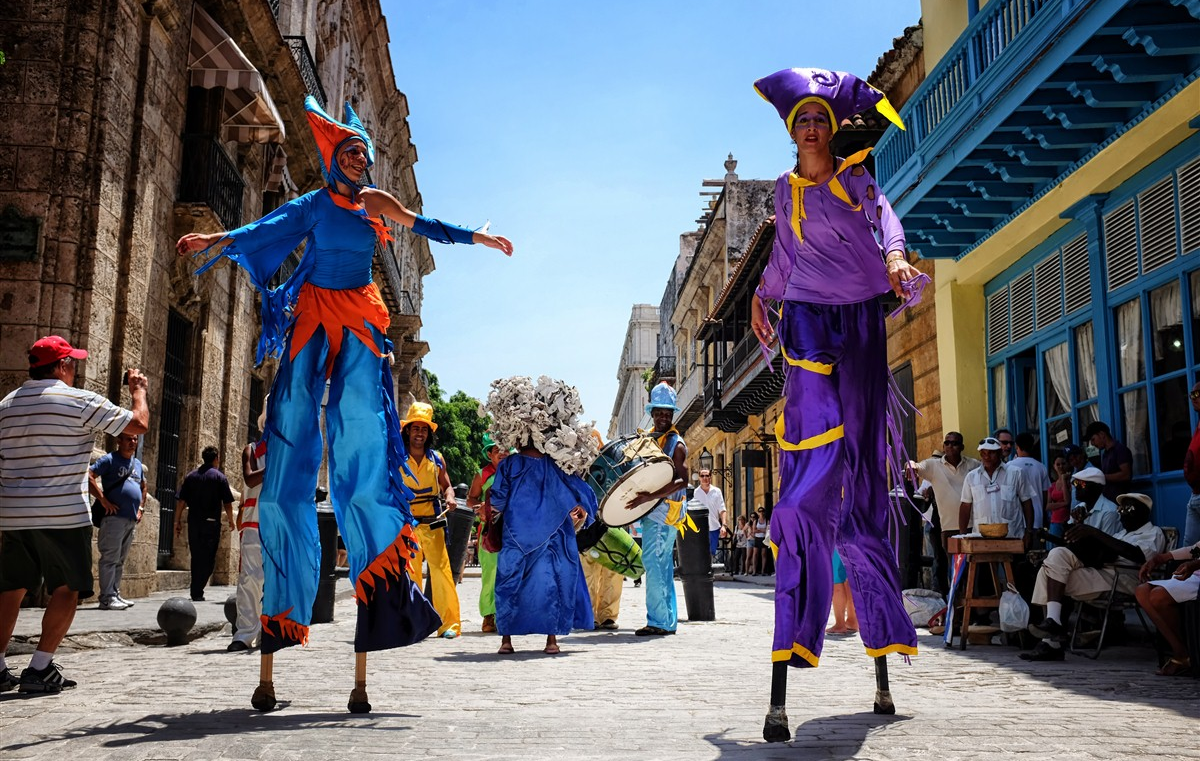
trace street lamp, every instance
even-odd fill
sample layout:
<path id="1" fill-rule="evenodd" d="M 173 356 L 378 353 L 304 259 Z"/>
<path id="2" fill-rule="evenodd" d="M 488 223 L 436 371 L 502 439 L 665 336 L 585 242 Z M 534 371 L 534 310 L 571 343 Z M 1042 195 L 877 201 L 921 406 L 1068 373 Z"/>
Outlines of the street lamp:
<path id="1" fill-rule="evenodd" d="M 704 447 L 698 459 L 699 469 L 712 471 L 714 459 L 713 455 Z"/>

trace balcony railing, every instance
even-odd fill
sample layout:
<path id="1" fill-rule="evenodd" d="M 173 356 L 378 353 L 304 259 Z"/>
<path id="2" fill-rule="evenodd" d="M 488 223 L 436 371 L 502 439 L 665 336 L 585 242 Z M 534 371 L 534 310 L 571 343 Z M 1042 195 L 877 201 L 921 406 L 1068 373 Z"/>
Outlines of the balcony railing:
<path id="1" fill-rule="evenodd" d="M 676 357 L 672 355 L 670 356 L 659 356 L 653 368 L 652 382 L 656 384 L 665 379 L 676 379 Z"/>
<path id="2" fill-rule="evenodd" d="M 732 352 L 727 357 L 721 368 L 721 377 L 726 388 L 737 379 L 739 372 L 749 359 L 753 359 L 760 351 L 758 339 L 753 332 L 748 332 L 739 341 Z"/>
<path id="3" fill-rule="evenodd" d="M 317 72 L 316 63 L 309 48 L 304 36 L 285 36 L 284 38 L 300 70 L 307 92 L 316 99 L 322 108 L 326 108 L 326 95 Z"/>
<path id="4" fill-rule="evenodd" d="M 400 314 L 409 315 L 414 315 L 419 314 L 414 296 L 409 290 L 402 290 L 397 293 L 398 309 Z"/>
<path id="5" fill-rule="evenodd" d="M 244 181 L 237 167 L 214 136 L 206 134 L 183 135 L 183 163 L 178 201 L 186 203 L 205 203 L 229 230 L 240 227 L 242 223 L 242 203 L 244 188 Z"/>
<path id="6" fill-rule="evenodd" d="M 957 108 L 971 88 L 992 68 L 1014 41 L 1037 18 L 1063 16 L 1084 0 L 991 0 L 972 20 L 959 38 L 900 111 L 907 130 L 890 129 L 879 141 L 875 150 L 877 175 L 881 186 L 897 174 L 925 139 Z"/>
<path id="7" fill-rule="evenodd" d="M 272 13 L 275 19 L 278 20 L 279 16 L 280 8 L 280 0 L 267 0 Z"/>

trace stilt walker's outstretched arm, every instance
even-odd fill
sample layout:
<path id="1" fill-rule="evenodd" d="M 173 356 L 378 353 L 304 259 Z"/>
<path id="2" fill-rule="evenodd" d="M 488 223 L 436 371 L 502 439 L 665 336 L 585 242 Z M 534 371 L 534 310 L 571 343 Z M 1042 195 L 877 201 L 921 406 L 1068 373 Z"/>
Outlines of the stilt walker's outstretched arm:
<path id="1" fill-rule="evenodd" d="M 791 735 L 785 708 L 788 664 L 784 661 L 773 663 L 770 707 L 764 723 L 763 736 L 767 742 L 785 742 L 791 739 Z"/>
<path id="2" fill-rule="evenodd" d="M 348 710 L 352 713 L 369 713 L 371 709 L 366 688 L 366 652 L 356 652 L 355 669 L 355 685 L 348 702 Z"/>
<path id="3" fill-rule="evenodd" d="M 895 708 L 889 688 L 886 654 L 874 657 L 877 689 L 873 709 L 875 714 L 891 715 L 895 713 Z"/>
<path id="4" fill-rule="evenodd" d="M 260 683 L 253 695 L 251 702 L 253 707 L 261 711 L 269 711 L 275 708 L 277 703 L 273 683 L 273 653 L 261 655 L 260 666 Z"/>

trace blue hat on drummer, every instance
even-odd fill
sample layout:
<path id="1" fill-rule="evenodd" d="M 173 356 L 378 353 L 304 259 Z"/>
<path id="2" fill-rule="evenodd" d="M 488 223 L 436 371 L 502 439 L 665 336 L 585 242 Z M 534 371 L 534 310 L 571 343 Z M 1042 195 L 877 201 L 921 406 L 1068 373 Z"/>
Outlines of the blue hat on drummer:
<path id="1" fill-rule="evenodd" d="M 652 413 L 652 410 L 658 408 L 680 411 L 676 404 L 677 394 L 673 388 L 665 382 L 659 382 L 650 392 L 650 402 L 646 405 L 645 410 L 647 414 Z"/>

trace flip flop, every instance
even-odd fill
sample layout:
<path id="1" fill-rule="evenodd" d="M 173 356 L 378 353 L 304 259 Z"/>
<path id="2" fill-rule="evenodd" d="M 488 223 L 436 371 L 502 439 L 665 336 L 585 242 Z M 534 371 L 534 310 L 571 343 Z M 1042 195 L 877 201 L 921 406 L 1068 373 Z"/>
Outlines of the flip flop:
<path id="1" fill-rule="evenodd" d="M 505 643 L 501 645 L 497 652 L 499 654 L 512 654 L 515 652 L 514 647 L 510 644 Z"/>
<path id="2" fill-rule="evenodd" d="M 560 648 L 556 645 L 551 645 L 544 648 L 543 651 L 546 654 L 560 654 Z"/>

